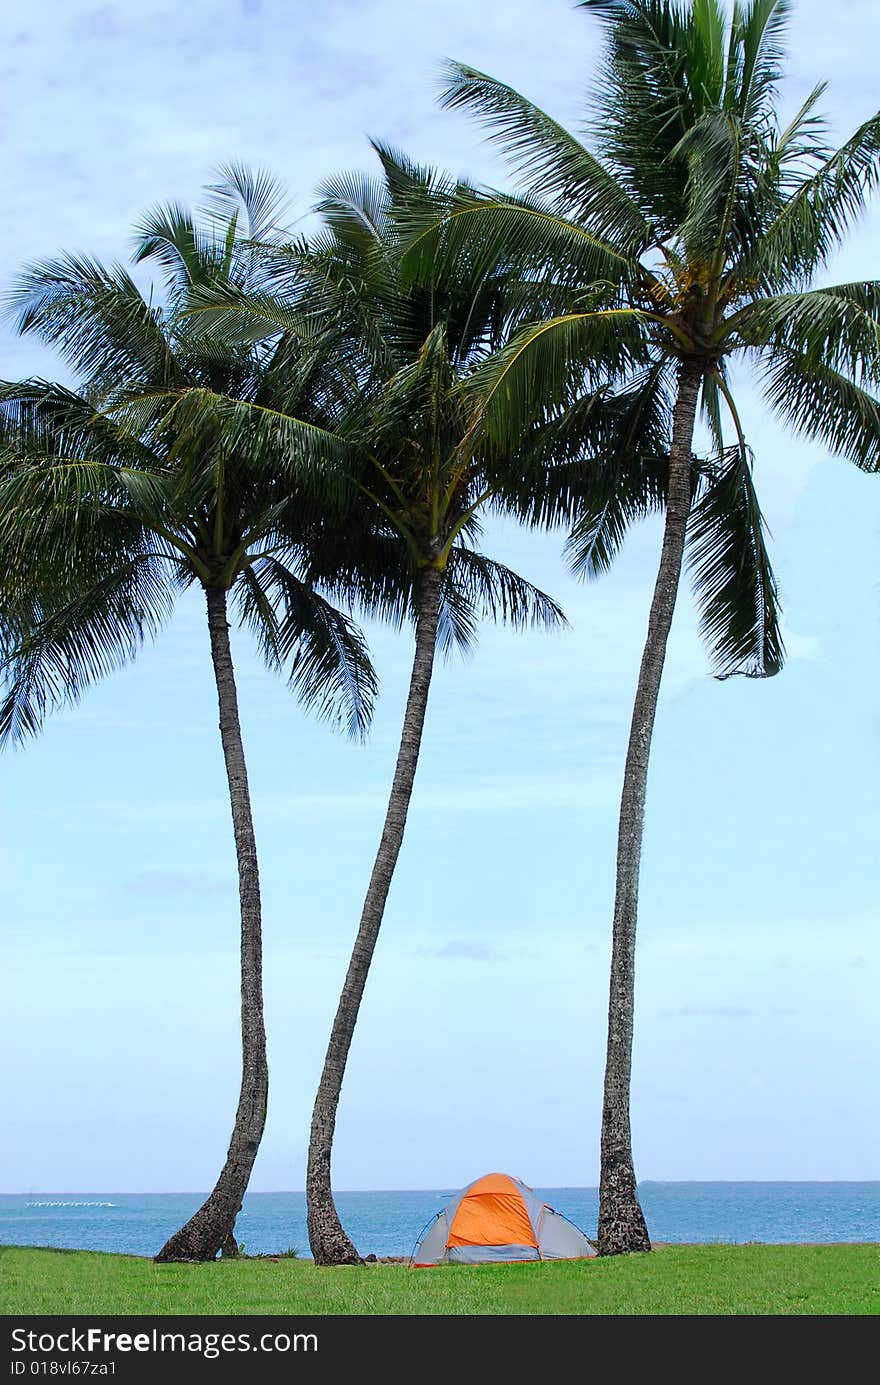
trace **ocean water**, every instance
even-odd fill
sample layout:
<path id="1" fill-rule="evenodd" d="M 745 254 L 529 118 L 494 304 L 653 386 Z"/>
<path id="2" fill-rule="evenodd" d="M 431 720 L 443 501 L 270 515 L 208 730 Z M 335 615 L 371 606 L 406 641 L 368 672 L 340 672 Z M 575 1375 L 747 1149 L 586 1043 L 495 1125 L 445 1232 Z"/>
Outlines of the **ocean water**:
<path id="1" fill-rule="evenodd" d="M 639 1190 L 652 1237 L 659 1242 L 880 1242 L 880 1182 L 643 1183 Z M 100 1250 L 149 1256 L 195 1211 L 203 1199 L 201 1194 L 30 1194 L 0 1196 L 0 1243 Z M 344 1225 L 362 1254 L 408 1255 L 426 1224 L 457 1190 L 450 1188 L 415 1191 L 340 1192 L 336 1200 Z M 237 1222 L 237 1235 L 248 1253 L 278 1253 L 292 1248 L 305 1257 L 309 1254 L 303 1193 L 250 1193 Z M 599 1198 L 596 1188 L 539 1189 L 544 1199 L 594 1238 Z"/>

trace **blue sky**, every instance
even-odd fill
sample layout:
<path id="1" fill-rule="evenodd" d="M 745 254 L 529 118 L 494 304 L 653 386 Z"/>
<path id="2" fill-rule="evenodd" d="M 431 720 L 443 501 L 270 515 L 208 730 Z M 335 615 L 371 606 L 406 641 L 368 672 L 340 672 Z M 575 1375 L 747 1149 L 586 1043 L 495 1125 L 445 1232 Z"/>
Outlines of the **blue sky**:
<path id="1" fill-rule="evenodd" d="M 876 1178 L 878 1052 L 878 571 L 880 482 L 784 434 L 746 378 L 739 385 L 785 606 L 789 666 L 770 683 L 712 680 L 686 588 L 675 619 L 650 777 L 641 910 L 633 1115 L 637 1168 L 641 1178 Z M 572 629 L 550 637 L 486 629 L 475 657 L 439 668 L 409 828 L 344 1089 L 334 1161 L 340 1188 L 452 1186 L 499 1166 L 542 1186 L 596 1183 L 617 792 L 660 532 L 650 524 L 633 533 L 614 574 L 592 587 L 573 582 L 562 565 L 559 540 L 496 524 L 487 547 L 563 600 Z M 155 645 L 1 765 L 0 888 L 6 979 L 0 1027 L 6 1132 L 0 1153 L 1 1191 L 162 1191 L 210 1187 L 223 1159 L 237 1092 L 237 905 L 231 837 L 204 618 L 193 598 Z M 8 205 L 0 229 L 3 286 L 23 261 L 66 249 L 122 258 L 139 213 L 160 199 L 194 200 L 218 163 L 233 156 L 271 167 L 291 189 L 292 216 L 306 216 L 314 184 L 331 171 L 369 164 L 368 133 L 472 177 L 503 182 L 504 172 L 466 117 L 440 112 L 434 100 L 443 56 L 459 57 L 508 80 L 575 127 L 596 54 L 596 26 L 562 0 L 424 3 L 262 0 L 124 3 L 53 2 L 20 11 L 4 44 L 2 117 Z M 271 1091 L 268 1124 L 252 1187 L 301 1188 L 311 1101 L 381 822 L 408 673 L 409 635 L 369 631 L 384 691 L 369 744 L 358 749 L 307 717 L 239 637 L 235 645 L 264 882 Z M 785 109 L 825 77 L 834 132 L 841 137 L 874 110 L 880 18 L 871 0 L 849 0 L 844 25 L 821 0 L 799 0 Z M 828 273 L 837 279 L 876 275 L 880 213 L 872 214 Z M 0 376 L 54 372 L 46 352 L 2 335 Z"/>

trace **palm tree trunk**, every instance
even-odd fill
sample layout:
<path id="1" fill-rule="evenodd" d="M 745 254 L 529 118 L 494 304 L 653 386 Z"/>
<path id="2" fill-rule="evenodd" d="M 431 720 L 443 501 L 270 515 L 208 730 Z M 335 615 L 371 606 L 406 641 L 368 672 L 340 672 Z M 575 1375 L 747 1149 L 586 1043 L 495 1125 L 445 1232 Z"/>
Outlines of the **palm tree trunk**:
<path id="1" fill-rule="evenodd" d="M 313 1111 L 307 1167 L 306 1188 L 309 1240 L 316 1265 L 357 1264 L 361 1259 L 342 1226 L 332 1196 L 331 1155 L 339 1099 L 348 1056 L 392 878 L 402 843 L 418 760 L 435 655 L 442 575 L 434 566 L 423 569 L 420 577 L 414 659 L 397 761 L 383 829 L 362 912 L 359 928 L 332 1028 Z"/>
<path id="2" fill-rule="evenodd" d="M 213 1191 L 192 1218 L 166 1242 L 155 1258 L 160 1262 L 213 1260 L 220 1251 L 225 1255 L 238 1253 L 233 1228 L 245 1194 L 264 1129 L 268 1094 L 268 1072 L 263 1008 L 262 979 L 261 902 L 256 846 L 226 611 L 226 591 L 210 586 L 206 591 L 211 649 L 219 704 L 220 728 L 228 781 L 238 866 L 241 919 L 241 997 L 242 1073 L 239 1102 L 226 1160 Z"/>
<path id="3" fill-rule="evenodd" d="M 627 752 L 620 809 L 601 1145 L 598 1239 L 600 1254 L 607 1255 L 652 1249 L 639 1200 L 633 1162 L 630 1117 L 630 1097 L 634 1007 L 635 951 L 639 876 L 649 755 L 666 648 L 679 585 L 691 498 L 691 455 L 697 400 L 702 373 L 699 363 L 687 360 L 681 364 L 669 462 L 669 488 L 662 548 L 637 686 Z"/>

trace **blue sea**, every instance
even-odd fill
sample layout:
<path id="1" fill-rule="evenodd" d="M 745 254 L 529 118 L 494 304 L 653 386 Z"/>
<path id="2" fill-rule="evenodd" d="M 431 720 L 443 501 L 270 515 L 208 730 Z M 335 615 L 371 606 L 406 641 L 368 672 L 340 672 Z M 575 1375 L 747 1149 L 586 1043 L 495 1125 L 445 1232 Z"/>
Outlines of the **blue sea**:
<path id="1" fill-rule="evenodd" d="M 880 1182 L 712 1182 L 673 1183 L 643 1182 L 639 1191 L 653 1239 L 668 1242 L 880 1242 Z M 32 1193 L 0 1196 L 0 1243 L 98 1250 L 151 1256 L 202 1202 L 201 1194 L 74 1194 Z M 457 1191 L 451 1187 L 420 1191 L 338 1192 L 337 1203 L 343 1222 L 361 1253 L 382 1256 L 408 1255 L 427 1222 Z M 248 1254 L 294 1251 L 309 1255 L 303 1193 L 249 1193 L 237 1222 L 237 1236 Z M 595 1188 L 539 1189 L 544 1199 L 594 1238 L 599 1197 Z"/>

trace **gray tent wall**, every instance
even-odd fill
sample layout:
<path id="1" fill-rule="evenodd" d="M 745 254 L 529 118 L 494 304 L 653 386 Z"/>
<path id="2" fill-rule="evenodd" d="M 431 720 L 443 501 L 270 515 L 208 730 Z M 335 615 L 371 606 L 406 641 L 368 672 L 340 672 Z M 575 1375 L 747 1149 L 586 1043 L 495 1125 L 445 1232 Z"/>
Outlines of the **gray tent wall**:
<path id="1" fill-rule="evenodd" d="M 446 1242 L 448 1237 L 450 1221 L 447 1208 L 440 1212 L 428 1229 L 421 1241 L 417 1246 L 412 1258 L 413 1263 L 428 1265 L 439 1264 L 446 1258 Z"/>
<path id="2" fill-rule="evenodd" d="M 595 1255 L 595 1250 L 583 1232 L 550 1207 L 545 1205 L 541 1217 L 537 1236 L 541 1258 L 546 1260 L 555 1259 L 581 1258 Z"/>

